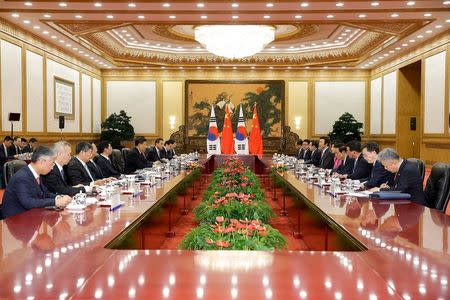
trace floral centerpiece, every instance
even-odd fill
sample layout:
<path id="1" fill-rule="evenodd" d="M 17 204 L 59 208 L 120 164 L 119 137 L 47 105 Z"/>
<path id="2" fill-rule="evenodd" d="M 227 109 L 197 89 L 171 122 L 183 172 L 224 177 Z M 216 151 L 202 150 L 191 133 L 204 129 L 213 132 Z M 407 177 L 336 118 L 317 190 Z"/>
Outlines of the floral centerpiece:
<path id="1" fill-rule="evenodd" d="M 222 249 L 243 250 L 269 250 L 285 248 L 286 240 L 277 230 L 266 224 L 273 215 L 273 211 L 266 202 L 258 179 L 255 174 L 248 169 L 241 160 L 233 158 L 225 161 L 223 167 L 214 171 L 211 184 L 205 192 L 203 200 L 194 210 L 196 220 L 200 221 L 200 225 L 187 234 L 179 246 L 180 249 L 199 250 L 218 250 Z"/>
<path id="2" fill-rule="evenodd" d="M 218 216 L 213 224 L 204 223 L 197 227 L 187 234 L 181 244 L 181 248 L 191 250 L 223 250 L 227 249 L 232 250 L 268 250 L 281 249 L 286 246 L 286 240 L 280 233 L 269 225 L 264 224 L 257 220 L 248 220 L 226 219 L 222 216 Z"/>

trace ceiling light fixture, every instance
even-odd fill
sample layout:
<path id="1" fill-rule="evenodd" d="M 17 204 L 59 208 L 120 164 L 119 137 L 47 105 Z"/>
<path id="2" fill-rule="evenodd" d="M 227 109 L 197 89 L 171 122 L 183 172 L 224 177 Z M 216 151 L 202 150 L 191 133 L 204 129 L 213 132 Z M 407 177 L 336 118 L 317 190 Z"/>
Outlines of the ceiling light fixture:
<path id="1" fill-rule="evenodd" d="M 82 16 L 80 15 L 75 15 L 75 18 L 80 19 L 82 19 Z"/>
<path id="2" fill-rule="evenodd" d="M 114 17 L 113 15 L 107 15 L 106 18 L 111 19 L 115 18 Z"/>
<path id="3" fill-rule="evenodd" d="M 33 6 L 33 3 L 29 2 L 25 2 L 24 5 L 26 6 L 30 6 L 28 7 Z"/>
<path id="4" fill-rule="evenodd" d="M 60 7 L 67 7 L 68 6 L 67 3 L 63 2 L 62 2 L 58 4 Z"/>
<path id="5" fill-rule="evenodd" d="M 337 4 L 336 2 L 336 7 L 343 7 L 344 5 L 344 3 L 342 2 L 338 2 Z"/>
<path id="6" fill-rule="evenodd" d="M 206 19 L 209 18 L 205 15 L 202 15 L 201 18 L 202 19 Z"/>
<path id="7" fill-rule="evenodd" d="M 303 17 L 300 15 L 296 15 L 295 18 L 297 19 L 301 19 Z"/>
<path id="8" fill-rule="evenodd" d="M 372 1 L 371 6 L 379 6 L 380 3 L 378 2 L 373 2 Z"/>
<path id="9" fill-rule="evenodd" d="M 216 55 L 228 58 L 241 58 L 250 56 L 260 52 L 275 38 L 274 26 L 258 25 L 204 25 L 195 27 L 195 40 L 202 44 L 208 51 Z M 233 48 L 229 46 L 233 44 Z"/>
<path id="10" fill-rule="evenodd" d="M 304 2 L 299 5 L 302 7 L 308 7 L 309 5 L 309 3 L 305 2 Z"/>
<path id="11" fill-rule="evenodd" d="M 430 17 L 433 15 L 430 13 L 426 13 L 425 12 L 424 17 Z"/>
<path id="12" fill-rule="evenodd" d="M 139 14 L 138 19 L 145 19 L 145 16 L 141 15 L 140 16 Z"/>
<path id="13" fill-rule="evenodd" d="M 45 35 L 48 35 L 50 33 L 47 31 L 43 31 L 44 36 Z"/>
<path id="14" fill-rule="evenodd" d="M 196 6 L 199 8 L 204 8 L 205 6 L 205 4 L 203 3 L 198 3 Z"/>
<path id="15" fill-rule="evenodd" d="M 19 16 L 19 14 L 15 13 L 14 12 L 11 16 L 14 18 L 18 18 Z"/>
<path id="16" fill-rule="evenodd" d="M 450 1 L 443 1 L 443 4 L 446 5 L 450 5 Z"/>
<path id="17" fill-rule="evenodd" d="M 266 6 L 267 7 L 269 8 L 274 7 L 274 4 L 272 3 L 267 3 Z"/>
<path id="18" fill-rule="evenodd" d="M 395 18 L 400 16 L 398 15 L 400 14 L 395 13 L 390 15 L 392 16 L 391 17 Z"/>
<path id="19" fill-rule="evenodd" d="M 365 14 L 359 14 L 358 17 L 361 18 L 365 18 L 368 16 Z"/>
<path id="20" fill-rule="evenodd" d="M 43 17 L 46 18 L 51 18 L 51 15 L 47 14 L 44 14 Z"/>
<path id="21" fill-rule="evenodd" d="M 233 14 L 232 19 L 238 19 L 240 17 L 236 15 L 234 15 Z"/>
<path id="22" fill-rule="evenodd" d="M 264 17 L 262 18 L 266 19 L 270 19 L 271 18 L 270 15 L 264 15 Z"/>
<path id="23" fill-rule="evenodd" d="M 30 24 L 30 21 L 28 20 L 24 20 L 23 23 L 26 24 Z"/>
<path id="24" fill-rule="evenodd" d="M 134 3 L 130 3 L 129 2 L 128 7 L 133 8 L 137 7 L 136 6 L 136 4 Z"/>
<path id="25" fill-rule="evenodd" d="M 169 18 L 172 19 L 176 19 L 176 16 L 174 15 L 170 15 Z"/>
<path id="26" fill-rule="evenodd" d="M 230 5 L 234 8 L 240 7 L 239 6 L 239 4 L 237 3 L 233 3 Z"/>
<path id="27" fill-rule="evenodd" d="M 407 6 L 414 6 L 415 5 L 415 1 L 409 1 L 405 4 L 407 4 Z"/>
<path id="28" fill-rule="evenodd" d="M 334 15 L 327 15 L 326 17 L 329 19 L 334 18 Z"/>
<path id="29" fill-rule="evenodd" d="M 167 3 L 162 4 L 162 6 L 166 8 L 167 8 L 171 6 L 171 4 Z"/>
<path id="30" fill-rule="evenodd" d="M 98 2 L 97 2 L 93 5 L 96 7 L 102 7 L 102 3 Z"/>

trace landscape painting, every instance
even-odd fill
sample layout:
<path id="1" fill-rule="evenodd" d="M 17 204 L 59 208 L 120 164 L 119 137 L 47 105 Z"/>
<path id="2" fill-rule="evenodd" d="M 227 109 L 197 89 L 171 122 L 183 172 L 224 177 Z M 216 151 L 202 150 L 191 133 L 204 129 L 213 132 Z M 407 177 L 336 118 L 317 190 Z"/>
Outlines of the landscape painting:
<path id="1" fill-rule="evenodd" d="M 282 136 L 282 129 L 284 122 L 284 81 L 271 80 L 269 81 L 207 81 L 187 80 L 185 87 L 185 101 L 187 133 L 189 137 L 206 137 L 208 130 L 210 113 L 213 104 L 218 125 L 219 131 L 222 131 L 225 113 L 225 105 L 229 105 L 232 110 L 231 116 L 233 128 L 234 133 L 237 126 L 239 111 L 239 105 L 242 105 L 247 131 L 251 131 L 253 112 L 253 108 L 256 104 L 261 130 L 262 138 L 278 138 Z"/>

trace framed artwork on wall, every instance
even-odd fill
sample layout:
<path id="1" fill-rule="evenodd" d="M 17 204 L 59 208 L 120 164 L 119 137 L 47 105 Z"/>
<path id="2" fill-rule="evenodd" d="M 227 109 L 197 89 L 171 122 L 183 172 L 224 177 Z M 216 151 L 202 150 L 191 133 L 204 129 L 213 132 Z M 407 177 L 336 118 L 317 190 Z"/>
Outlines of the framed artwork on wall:
<path id="1" fill-rule="evenodd" d="M 74 90 L 74 82 L 69 81 L 55 76 L 54 79 L 54 117 L 56 120 L 60 116 L 65 116 L 65 118 L 73 120 L 75 115 L 74 112 L 75 107 Z"/>

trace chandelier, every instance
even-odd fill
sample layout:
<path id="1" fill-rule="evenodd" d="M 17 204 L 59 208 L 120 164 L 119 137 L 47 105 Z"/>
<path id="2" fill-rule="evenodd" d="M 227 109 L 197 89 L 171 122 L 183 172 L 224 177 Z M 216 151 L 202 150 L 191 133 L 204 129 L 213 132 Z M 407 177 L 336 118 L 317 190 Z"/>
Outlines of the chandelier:
<path id="1" fill-rule="evenodd" d="M 265 25 L 203 25 L 195 27 L 195 40 L 202 44 L 208 51 L 216 55 L 228 58 L 241 58 L 253 55 L 263 50 L 265 46 L 274 40 L 275 36 L 274 27 Z"/>

